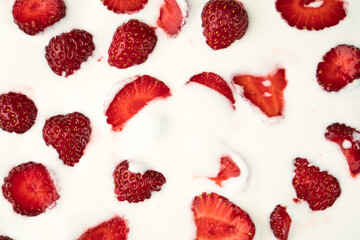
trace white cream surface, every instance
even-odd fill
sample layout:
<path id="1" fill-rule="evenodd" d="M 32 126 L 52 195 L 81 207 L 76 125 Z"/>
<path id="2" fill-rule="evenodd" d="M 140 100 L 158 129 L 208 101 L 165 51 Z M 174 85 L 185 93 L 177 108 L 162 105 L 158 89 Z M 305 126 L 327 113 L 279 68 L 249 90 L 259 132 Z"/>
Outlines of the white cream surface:
<path id="1" fill-rule="evenodd" d="M 244 37 L 226 49 L 215 51 L 206 45 L 201 26 L 201 11 L 207 0 L 188 0 L 189 6 L 188 18 L 177 38 L 168 38 L 161 29 L 156 29 L 158 41 L 154 51 L 144 64 L 121 70 L 107 64 L 107 51 L 116 28 L 129 19 L 136 18 L 156 27 L 161 0 L 150 0 L 143 11 L 130 15 L 119 15 L 107 10 L 100 0 L 65 0 L 67 8 L 66 17 L 36 36 L 28 36 L 13 23 L 12 8 L 14 0 L 1 0 L 0 5 L 0 93 L 11 91 L 24 93 L 33 99 L 38 108 L 36 123 L 29 131 L 21 135 L 0 131 L 0 186 L 11 169 L 19 164 L 30 161 L 43 163 L 52 173 L 61 196 L 55 207 L 36 217 L 26 217 L 15 213 L 10 203 L 0 194 L 0 235 L 7 235 L 16 240 L 74 240 L 89 228 L 118 215 L 127 219 L 130 229 L 129 240 L 192 240 L 196 234 L 191 208 L 192 199 L 203 192 L 215 192 L 225 197 L 249 213 L 256 226 L 255 240 L 275 239 L 269 226 L 269 215 L 277 204 L 285 205 L 292 219 L 289 240 L 318 239 L 358 239 L 360 232 L 357 221 L 360 210 L 360 179 L 351 177 L 346 160 L 339 147 L 323 137 L 327 126 L 335 122 L 344 123 L 360 130 L 360 88 L 357 80 L 338 93 L 327 93 L 316 82 L 316 68 L 325 53 L 338 44 L 349 44 L 360 47 L 359 25 L 360 21 L 360 0 L 347 0 L 347 17 L 336 26 L 319 31 L 301 31 L 288 25 L 276 10 L 274 0 L 242 0 L 249 16 L 249 28 Z M 274 124 L 234 90 L 235 110 L 224 96 L 200 84 L 185 84 L 193 75 L 206 71 L 217 73 L 230 83 L 234 74 L 266 75 L 279 67 L 285 68 L 288 85 L 284 92 L 285 102 L 284 117 Z M 130 120 L 121 132 L 113 132 L 104 115 L 104 106 L 116 83 L 133 76 L 149 74 L 165 83 L 171 88 L 172 97 L 153 101 Z M 66 114 L 76 110 L 90 117 L 92 130 L 91 139 L 80 162 L 73 167 L 65 166 L 53 148 L 46 146 L 42 136 L 42 129 L 47 118 L 59 114 Z M 295 191 L 292 186 L 293 160 L 297 157 L 304 157 L 322 170 L 327 170 L 339 180 L 343 192 L 333 206 L 323 211 L 312 212 L 306 202 L 294 203 Z M 92 55 L 76 73 L 66 78 L 54 75 L 45 58 L 45 47 L 51 38 L 75 28 L 84 29 L 93 35 L 96 48 Z M 120 202 L 115 198 L 112 173 L 118 163 L 126 159 L 145 169 L 152 169 L 163 173 L 167 181 L 160 192 L 154 192 L 151 199 L 135 204 Z M 248 167 L 247 186 L 237 186 L 226 184 L 221 188 L 207 178 L 217 175 L 220 157 L 230 151 L 240 155 Z"/>

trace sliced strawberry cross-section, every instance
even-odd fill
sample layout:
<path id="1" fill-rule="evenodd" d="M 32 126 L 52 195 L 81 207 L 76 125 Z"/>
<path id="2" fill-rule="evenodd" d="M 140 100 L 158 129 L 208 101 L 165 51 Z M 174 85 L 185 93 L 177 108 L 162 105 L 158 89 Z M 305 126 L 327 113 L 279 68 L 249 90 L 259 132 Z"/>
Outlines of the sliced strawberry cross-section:
<path id="1" fill-rule="evenodd" d="M 279 240 L 287 240 L 290 228 L 291 223 L 292 221 L 289 215 L 286 210 L 286 207 L 280 206 L 282 205 L 277 205 L 273 211 L 270 216 L 270 226 L 272 230 L 275 237 Z"/>
<path id="2" fill-rule="evenodd" d="M 164 0 L 164 2 L 162 6 L 161 6 L 159 18 L 158 17 L 157 23 L 158 27 L 162 28 L 170 37 L 176 37 L 185 23 L 184 16 L 182 11 L 177 2 L 177 0 Z M 186 0 L 182 0 L 180 1 L 185 1 L 187 5 Z M 187 14 L 186 12 L 185 17 Z"/>
<path id="3" fill-rule="evenodd" d="M 222 186 L 222 182 L 230 178 L 240 176 L 241 172 L 240 168 L 235 163 L 230 156 L 226 155 L 226 156 L 221 157 L 220 162 L 220 170 L 217 176 L 215 177 L 210 177 L 209 179 L 213 181 L 218 185 L 221 187 Z"/>
<path id="4" fill-rule="evenodd" d="M 125 14 L 123 13 L 130 14 L 135 13 L 143 9 L 147 3 L 149 1 L 147 0 L 101 0 L 106 7 L 107 5 L 107 9 L 119 14 Z"/>

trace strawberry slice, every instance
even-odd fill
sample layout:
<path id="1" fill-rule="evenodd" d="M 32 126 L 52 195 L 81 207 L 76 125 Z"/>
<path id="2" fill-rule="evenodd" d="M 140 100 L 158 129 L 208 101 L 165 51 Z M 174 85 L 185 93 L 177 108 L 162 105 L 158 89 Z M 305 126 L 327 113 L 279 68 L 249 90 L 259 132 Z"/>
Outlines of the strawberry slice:
<path id="1" fill-rule="evenodd" d="M 14 21 L 18 26 L 22 30 L 27 34 L 31 35 L 35 35 L 57 22 L 64 17 L 66 12 L 66 8 L 65 4 L 63 0 L 16 0 L 14 2 L 13 9 L 12 14 L 13 12 Z"/>
<path id="2" fill-rule="evenodd" d="M 187 83 L 194 82 L 201 84 L 210 88 L 218 92 L 224 96 L 229 99 L 229 100 L 232 104 L 236 103 L 231 89 L 227 83 L 223 78 L 216 74 L 211 72 L 204 72 L 193 76 Z M 235 110 L 235 106 L 233 105 L 233 106 Z"/>
<path id="3" fill-rule="evenodd" d="M 266 76 L 239 75 L 235 75 L 233 79 L 233 84 L 239 85 L 242 88 L 240 92 L 242 95 L 256 106 L 269 117 L 282 116 L 283 112 L 284 105 L 284 101 L 283 92 L 287 84 L 287 81 L 285 75 L 285 69 L 281 68 L 276 70 L 277 71 Z"/>
<path id="4" fill-rule="evenodd" d="M 346 13 L 344 4 L 344 0 L 276 0 L 276 10 L 280 13 L 282 17 L 290 26 L 295 27 L 301 30 L 305 29 L 310 30 L 319 30 L 336 25 L 342 20 L 346 17 Z"/>
<path id="5" fill-rule="evenodd" d="M 197 230 L 197 235 L 195 240 L 250 240 L 254 238 L 255 232 L 255 226 L 249 215 L 242 209 L 231 202 L 226 198 L 214 193 L 202 193 L 201 195 L 194 198 L 192 205 L 192 209 Z"/>
<path id="6" fill-rule="evenodd" d="M 2 191 L 4 196 L 9 202 L 13 204 L 13 208 L 16 213 L 27 216 L 36 216 L 45 212 L 47 208 L 52 208 L 57 200 L 59 199 L 59 195 L 52 179 L 48 171 L 45 166 L 39 163 L 31 162 L 27 162 L 19 165 L 12 169 L 4 180 L 4 183 L 2 187 Z"/>
<path id="7" fill-rule="evenodd" d="M 165 98 L 171 95 L 170 90 L 164 83 L 148 75 L 142 76 L 136 76 L 133 81 L 126 84 L 115 96 L 107 109 L 105 114 L 107 117 L 107 123 L 111 124 L 114 131 L 121 131 L 123 128 L 125 123 L 139 111 L 144 107 L 151 101 L 160 98 Z"/>
<path id="8" fill-rule="evenodd" d="M 221 187 L 222 185 L 222 181 L 224 181 L 230 178 L 240 176 L 241 172 L 240 168 L 235 163 L 230 156 L 222 156 L 220 160 L 220 170 L 217 176 L 209 178 L 210 180 L 214 181 L 217 185 Z"/>
<path id="9" fill-rule="evenodd" d="M 161 28 L 171 37 L 176 37 L 180 31 L 182 26 L 186 23 L 185 22 L 183 14 L 176 0 L 164 0 L 164 2 L 160 9 L 160 13 L 159 17 L 157 21 L 157 26 Z M 182 0 L 185 1 L 187 0 Z"/>
<path id="10" fill-rule="evenodd" d="M 350 171 L 353 177 L 354 177 L 360 173 L 360 132 L 353 128 L 344 124 L 337 123 L 333 123 L 327 127 L 327 131 L 325 134 L 325 138 L 329 140 L 338 144 L 346 158 L 349 166 Z"/>
<path id="11" fill-rule="evenodd" d="M 109 220 L 101 223 L 100 224 L 89 229 L 80 236 L 77 240 L 126 240 L 129 232 L 129 228 L 127 225 L 126 220 L 118 216 L 116 216 Z"/>
<path id="12" fill-rule="evenodd" d="M 149 1 L 147 0 L 101 0 L 106 7 L 107 5 L 107 9 L 119 14 L 124 14 L 122 13 L 131 14 L 137 12 L 143 9 L 147 3 Z"/>
<path id="13" fill-rule="evenodd" d="M 338 91 L 346 86 L 347 84 L 352 82 L 356 79 L 360 78 L 360 49 L 350 45 L 339 45 L 332 49 L 323 56 L 323 61 L 318 64 L 316 77 L 319 84 L 328 92 L 333 91 Z"/>
<path id="14" fill-rule="evenodd" d="M 280 206 L 282 205 L 277 205 L 273 211 L 270 216 L 270 226 L 272 230 L 275 237 L 279 240 L 287 240 L 290 228 L 291 223 L 292 221 L 289 215 L 286 210 L 286 207 Z"/>

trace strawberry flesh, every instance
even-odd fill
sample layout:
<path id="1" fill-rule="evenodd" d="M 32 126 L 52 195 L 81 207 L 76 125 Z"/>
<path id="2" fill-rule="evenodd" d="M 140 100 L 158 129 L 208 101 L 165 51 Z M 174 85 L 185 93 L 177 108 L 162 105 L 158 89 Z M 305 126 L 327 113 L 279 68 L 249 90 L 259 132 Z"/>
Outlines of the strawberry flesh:
<path id="1" fill-rule="evenodd" d="M 254 238 L 255 232 L 255 226 L 249 215 L 242 209 L 231 202 L 226 198 L 214 193 L 202 193 L 201 195 L 194 198 L 191 209 L 193 213 L 195 224 L 197 229 L 195 240 L 250 240 Z"/>
<path id="2" fill-rule="evenodd" d="M 346 45 L 342 44 L 344 45 L 339 45 L 332 49 L 323 56 L 323 61 L 318 64 L 316 77 L 318 82 L 323 88 L 325 90 L 329 92 L 332 91 L 339 91 L 354 80 L 360 78 L 360 49 L 350 45 Z"/>
<path id="3" fill-rule="evenodd" d="M 158 27 L 162 28 L 170 37 L 176 37 L 180 31 L 182 26 L 185 24 L 185 21 L 181 10 L 176 0 L 164 0 L 164 2 L 160 9 L 160 15 L 157 21 L 157 23 Z"/>
<path id="4" fill-rule="evenodd" d="M 327 127 L 327 131 L 325 134 L 325 138 L 333 142 L 338 144 L 346 158 L 348 163 L 349 167 L 351 173 L 354 177 L 360 173 L 360 132 L 353 128 L 344 124 L 337 123 L 333 123 Z M 349 146 L 346 146 L 346 142 L 350 144 Z"/>
<path id="5" fill-rule="evenodd" d="M 135 13 L 143 9 L 147 3 L 149 1 L 147 0 L 101 0 L 105 6 L 107 6 L 108 9 L 116 13 L 121 14 L 125 14 L 123 13 L 130 14 Z"/>
<path id="6" fill-rule="evenodd" d="M 270 226 L 272 230 L 275 237 L 279 240 L 287 240 L 290 228 L 291 222 L 292 221 L 289 215 L 286 210 L 286 207 L 280 206 L 282 205 L 277 205 L 273 211 L 270 216 Z"/>
<path id="7" fill-rule="evenodd" d="M 6 178 L 4 179 L 4 183 L 2 187 L 2 191 L 4 196 L 9 202 L 13 204 L 13 208 L 16 213 L 27 216 L 36 216 L 46 211 L 46 209 L 51 208 L 55 205 L 55 201 L 59 199 L 59 195 L 52 179 L 46 167 L 40 163 L 28 162 L 17 166 L 11 170 Z"/>
<path id="8" fill-rule="evenodd" d="M 125 85 L 115 96 L 105 113 L 107 117 L 107 123 L 111 124 L 114 131 L 121 131 L 123 128 L 125 123 L 144 107 L 151 101 L 160 98 L 165 98 L 171 95 L 170 90 L 164 83 L 148 75 L 142 76 L 137 76 L 135 80 Z"/>
<path id="9" fill-rule="evenodd" d="M 340 0 L 276 0 L 276 10 L 280 13 L 282 17 L 290 26 L 295 27 L 301 30 L 305 29 L 310 30 L 321 30 L 327 27 L 335 26 L 342 20 L 346 17 L 346 13 L 344 3 L 344 1 Z"/>
<path id="10" fill-rule="evenodd" d="M 264 113 L 269 117 L 282 116 L 283 112 L 284 105 L 284 101 L 283 92 L 287 84 L 287 81 L 285 75 L 285 69 L 281 68 L 274 73 L 272 73 L 266 76 L 239 75 L 235 75 L 233 79 L 233 83 L 242 87 L 242 95 L 261 110 Z"/>
<path id="11" fill-rule="evenodd" d="M 341 189 L 338 180 L 326 171 L 320 171 L 319 167 L 313 166 L 309 166 L 307 159 L 301 158 L 296 158 L 294 163 L 295 167 L 295 175 L 293 178 L 292 183 L 295 190 L 296 190 L 297 198 L 304 200 L 308 202 L 309 206 L 313 211 L 324 210 L 327 208 L 332 206 L 341 193 Z"/>
<path id="12" fill-rule="evenodd" d="M 222 186 L 222 182 L 230 178 L 240 176 L 241 172 L 240 168 L 235 163 L 230 156 L 222 156 L 220 162 L 220 170 L 217 176 L 209 178 L 210 180 L 214 181 L 217 185 L 221 187 Z"/>

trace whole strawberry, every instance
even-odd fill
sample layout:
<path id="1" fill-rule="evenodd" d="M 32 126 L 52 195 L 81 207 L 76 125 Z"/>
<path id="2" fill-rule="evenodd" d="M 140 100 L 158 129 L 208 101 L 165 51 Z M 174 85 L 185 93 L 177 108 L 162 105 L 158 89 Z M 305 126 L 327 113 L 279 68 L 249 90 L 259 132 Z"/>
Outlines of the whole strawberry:
<path id="1" fill-rule="evenodd" d="M 75 112 L 65 115 L 58 115 L 54 116 L 47 120 L 43 129 L 43 138 L 45 141 L 46 145 L 51 145 L 58 151 L 59 157 L 66 165 L 73 166 L 78 163 L 83 154 L 87 144 L 89 142 L 91 133 L 90 120 L 84 115 L 81 113 Z"/>
<path id="2" fill-rule="evenodd" d="M 234 0 L 210 0 L 204 7 L 201 15 L 202 21 L 203 33 L 206 39 L 206 42 L 212 49 L 217 50 L 229 47 L 233 42 L 242 38 L 246 32 L 248 25 L 248 16 L 246 11 L 241 2 Z"/>
<path id="3" fill-rule="evenodd" d="M 15 0 L 12 11 L 15 22 L 21 30 L 23 30 L 26 34 L 33 35 L 37 34 L 42 31 L 47 27 L 52 25 L 64 17 L 66 12 L 66 8 L 65 4 L 63 0 Z"/>
<path id="4" fill-rule="evenodd" d="M 65 73 L 65 77 L 69 76 L 79 69 L 82 62 L 85 62 L 92 53 L 95 48 L 95 46 L 92 39 L 92 35 L 86 31 L 82 30 L 75 29 L 67 33 L 62 34 L 52 38 L 49 43 L 45 48 L 46 52 L 45 56 L 47 60 L 50 67 L 54 73 L 61 76 Z"/>
<path id="5" fill-rule="evenodd" d="M 295 171 L 295 175 L 292 182 L 293 186 L 296 190 L 297 198 L 304 200 L 308 202 L 309 206 L 313 211 L 324 210 L 327 208 L 332 206 L 341 193 L 341 189 L 338 180 L 327 172 L 325 171 L 320 171 L 319 167 L 313 166 L 309 166 L 309 162 L 305 159 L 301 158 L 296 158 L 294 164 L 296 168 Z"/>
<path id="6" fill-rule="evenodd" d="M 282 205 L 277 205 L 273 211 L 270 216 L 270 226 L 273 232 L 275 237 L 279 240 L 287 240 L 290 228 L 291 222 L 292 221 L 289 215 L 286 210 L 286 207 L 280 206 Z"/>
<path id="7" fill-rule="evenodd" d="M 6 131 L 10 132 L 23 133 L 30 129 L 34 125 L 37 114 L 37 109 L 33 101 L 26 96 L 20 93 L 9 92 L 9 93 L 0 95 L 0 128 Z"/>
<path id="8" fill-rule="evenodd" d="M 5 236 L 0 236 L 0 240 L 14 240 L 12 238 Z"/>
<path id="9" fill-rule="evenodd" d="M 138 64 L 142 64 L 147 60 L 148 56 L 154 49 L 156 45 L 157 41 L 157 37 L 153 28 L 144 23 L 137 20 L 131 20 L 118 27 L 113 37 L 113 39 L 108 51 L 108 61 L 111 66 L 114 66 L 120 69 L 124 69 L 132 66 Z"/>

